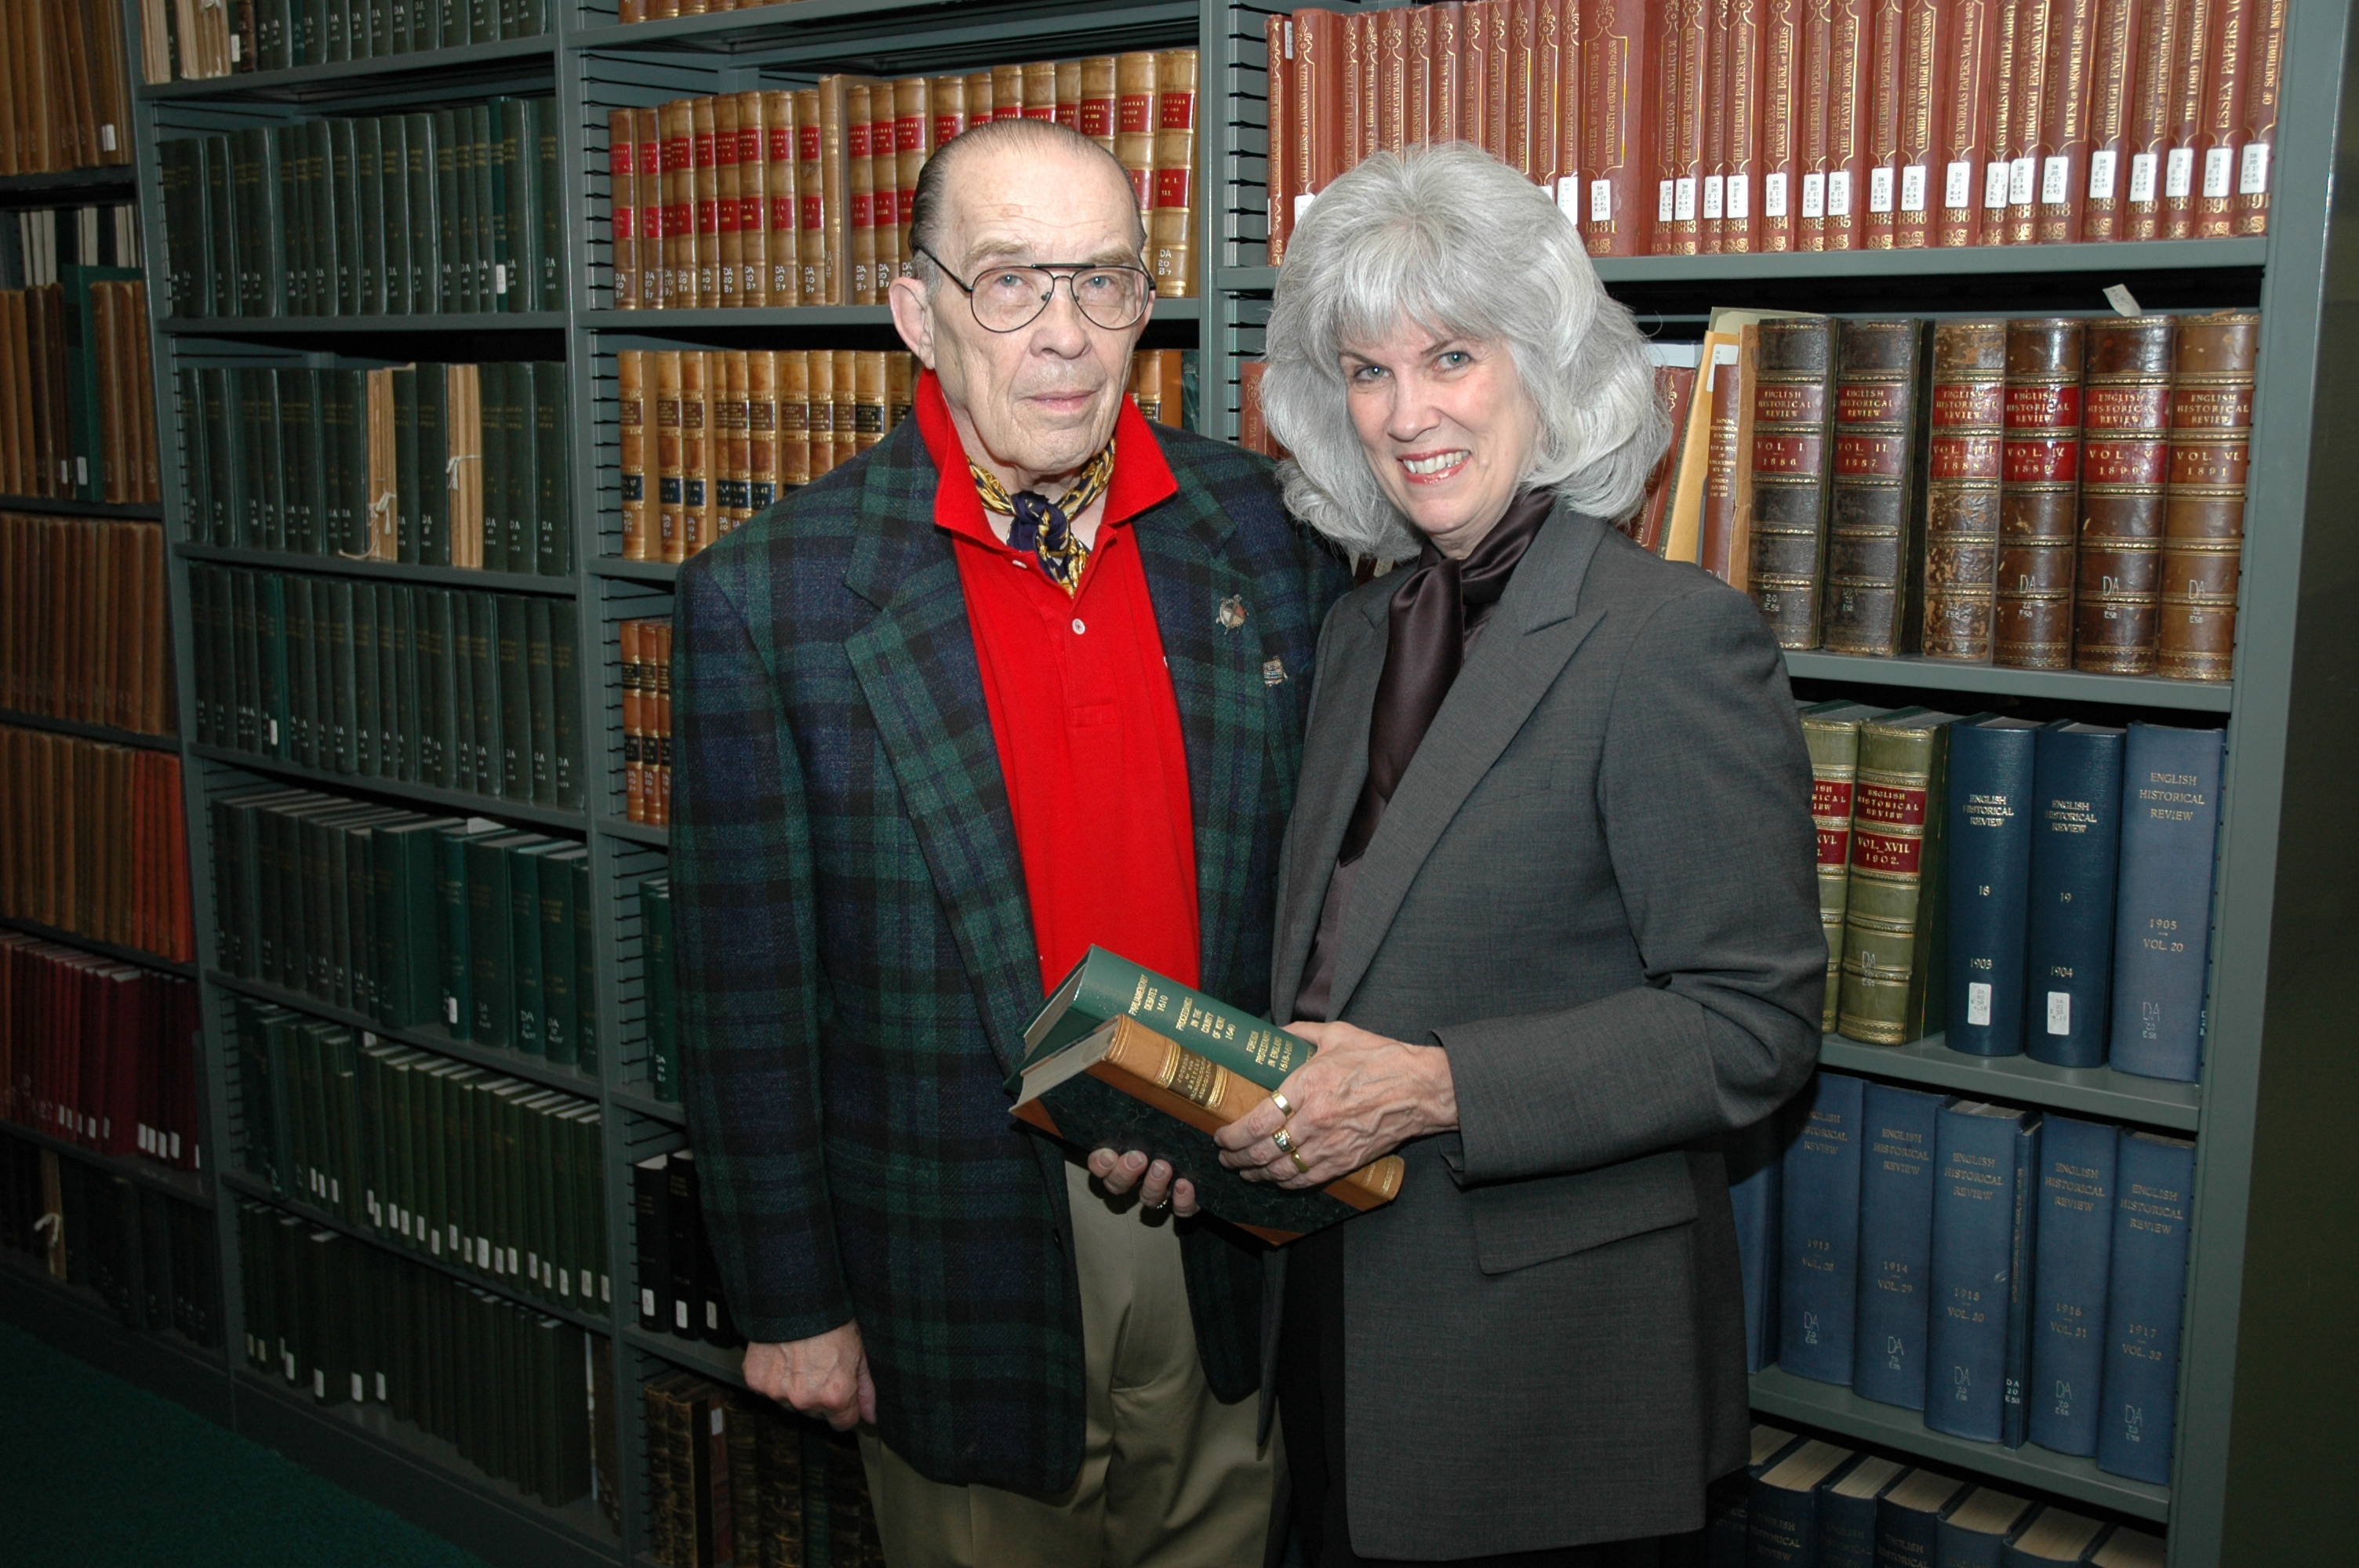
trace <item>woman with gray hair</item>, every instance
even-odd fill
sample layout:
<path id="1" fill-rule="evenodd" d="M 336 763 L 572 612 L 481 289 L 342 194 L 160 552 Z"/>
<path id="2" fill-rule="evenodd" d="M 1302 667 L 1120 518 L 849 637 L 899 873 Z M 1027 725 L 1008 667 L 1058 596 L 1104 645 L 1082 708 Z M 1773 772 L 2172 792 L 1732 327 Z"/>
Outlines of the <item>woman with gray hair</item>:
<path id="1" fill-rule="evenodd" d="M 1607 525 L 1634 507 L 1667 438 L 1637 330 L 1601 287 L 1572 224 L 1530 183 L 1466 146 L 1372 157 L 1322 191 L 1294 235 L 1269 320 L 1263 398 L 1271 432 L 1295 454 L 1284 473 L 1289 504 L 1333 540 L 1415 566 L 1364 585 L 1335 605 L 1321 638 L 1302 780 L 1281 867 L 1273 1014 L 1320 1048 L 1270 1100 L 1222 1135 L 1225 1162 L 1290 1188 L 1320 1185 L 1397 1149 L 1409 1164 L 1397 1201 L 1277 1253 L 1266 1336 L 1299 1526 L 1315 1568 L 1430 1560 L 1541 1565 L 1653 1562 L 1657 1538 L 1700 1527 L 1705 1484 L 1747 1458 L 1742 1294 L 1725 1169 L 1711 1141 L 1771 1113 L 1811 1071 L 1826 959 L 1815 897 L 1810 768 L 1777 647 L 1748 600 L 1692 567 L 1659 561 Z"/>

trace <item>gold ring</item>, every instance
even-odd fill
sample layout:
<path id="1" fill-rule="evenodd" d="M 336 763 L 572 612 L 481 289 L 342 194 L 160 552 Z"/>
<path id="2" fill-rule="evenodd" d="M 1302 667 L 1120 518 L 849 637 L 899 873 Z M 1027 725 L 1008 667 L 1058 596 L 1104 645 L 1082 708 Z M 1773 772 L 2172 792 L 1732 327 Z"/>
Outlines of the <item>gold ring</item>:
<path id="1" fill-rule="evenodd" d="M 1282 1126 L 1271 1135 L 1272 1141 L 1280 1152 L 1291 1155 L 1295 1154 L 1295 1145 L 1287 1128 Z"/>
<path id="2" fill-rule="evenodd" d="M 1308 1168 L 1299 1152 L 1289 1149 L 1287 1152 L 1299 1173 L 1308 1175 Z"/>
<path id="3" fill-rule="evenodd" d="M 1291 1116 L 1296 1113 L 1298 1108 L 1293 1105 L 1282 1090 L 1273 1091 L 1270 1097 L 1271 1101 L 1280 1110 L 1283 1120 L 1290 1120 Z"/>

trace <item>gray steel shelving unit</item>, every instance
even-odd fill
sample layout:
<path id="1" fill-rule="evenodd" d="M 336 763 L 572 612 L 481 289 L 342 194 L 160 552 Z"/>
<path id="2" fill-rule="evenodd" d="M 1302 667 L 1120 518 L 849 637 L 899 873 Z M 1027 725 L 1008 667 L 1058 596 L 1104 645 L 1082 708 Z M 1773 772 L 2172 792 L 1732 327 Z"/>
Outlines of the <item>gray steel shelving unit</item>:
<path id="1" fill-rule="evenodd" d="M 555 96 L 563 136 L 566 308 L 532 315 L 155 321 L 174 626 L 189 625 L 188 564 L 223 561 L 571 597 L 582 612 L 590 789 L 584 812 L 552 812 L 166 741 L 184 755 L 200 950 L 210 1041 L 222 1041 L 226 997 L 249 993 L 359 1028 L 366 1020 L 220 975 L 211 926 L 204 802 L 257 779 L 285 779 L 558 829 L 591 845 L 604 1049 L 595 1079 L 418 1033 L 374 1032 L 594 1098 L 604 1116 L 612 1313 L 582 1317 L 614 1346 L 624 1529 L 617 1541 L 587 1505 L 547 1509 L 404 1427 L 297 1400 L 242 1368 L 234 1195 L 258 1191 L 235 1172 L 238 1105 L 226 1051 L 206 1054 L 212 1173 L 174 1192 L 214 1209 L 223 1265 L 223 1352 L 124 1332 L 88 1303 L 21 1270 L 0 1270 L 0 1312 L 295 1455 L 496 1562 L 642 1562 L 647 1538 L 640 1382 L 674 1367 L 734 1381 L 737 1355 L 639 1331 L 633 1310 L 630 1162 L 686 1141 L 682 1112 L 648 1093 L 635 886 L 667 865 L 667 830 L 623 821 L 616 621 L 669 611 L 674 567 L 619 560 L 612 357 L 619 347 L 886 345 L 890 325 L 882 307 L 661 312 L 609 308 L 605 111 L 687 94 L 796 83 L 834 69 L 886 75 L 1157 46 L 1201 49 L 1201 299 L 1160 304 L 1149 344 L 1201 351 L 1200 428 L 1234 438 L 1236 362 L 1257 353 L 1275 276 L 1264 251 L 1265 5 L 1225 0 L 811 0 L 621 27 L 611 0 L 553 0 L 549 38 L 135 91 L 136 135 L 153 308 L 163 308 L 158 138 L 327 113 L 375 112 L 511 92 Z M 2347 683 L 2359 665 L 2359 624 L 2341 590 L 2359 578 L 2359 538 L 2342 509 L 2359 490 L 2359 384 L 2331 373 L 2359 339 L 2359 242 L 2335 219 L 2332 178 L 2359 147 L 2342 118 L 2354 37 L 2339 0 L 2293 0 L 2273 232 L 2267 238 L 2125 245 L 1614 260 L 1600 274 L 1650 324 L 1680 331 L 1710 302 L 1867 310 L 2102 309 L 2101 286 L 2125 280 L 2150 308 L 2258 303 L 2266 310 L 2236 680 L 2233 687 L 1796 654 L 1791 674 L 1836 690 L 1929 691 L 2227 722 L 2231 748 L 2215 902 L 2210 1043 L 2201 1087 L 1959 1055 L 1931 1040 L 1893 1051 L 1828 1039 L 1821 1060 L 1841 1069 L 2200 1135 L 2199 1185 L 2173 1485 L 2144 1487 L 2032 1447 L 2013 1451 L 1929 1434 L 1913 1415 L 1772 1371 L 1755 1380 L 1757 1411 L 1981 1477 L 2168 1526 L 2172 1568 L 2332 1559 L 2359 1448 L 2343 1416 L 2354 1379 L 2345 1322 L 2359 1216 L 2332 1153 L 2359 1101 L 2348 1059 L 2347 981 L 2326 945 L 2353 914 L 2359 834 L 2337 833 L 2354 760 Z M 187 545 L 173 426 L 175 365 L 199 359 L 320 363 L 418 358 L 564 358 L 572 398 L 576 570 L 563 579 L 359 564 Z M 111 169 L 56 189 L 122 191 L 126 178 Z M 194 693 L 183 632 L 178 677 L 184 713 Z M 38 199 L 21 181 L 0 190 L 0 206 Z"/>

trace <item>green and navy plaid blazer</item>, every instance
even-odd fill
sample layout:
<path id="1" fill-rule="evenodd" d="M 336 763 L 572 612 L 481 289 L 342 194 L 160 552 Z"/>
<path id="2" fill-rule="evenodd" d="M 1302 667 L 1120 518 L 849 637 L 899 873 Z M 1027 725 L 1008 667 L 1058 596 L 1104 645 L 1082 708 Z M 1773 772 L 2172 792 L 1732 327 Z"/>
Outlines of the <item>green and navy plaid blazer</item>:
<path id="1" fill-rule="evenodd" d="M 755 1341 L 796 1341 L 857 1319 L 875 1375 L 883 1439 L 931 1478 L 1055 1492 L 1074 1481 L 1085 1442 L 1082 1315 L 1060 1153 L 1014 1122 L 1005 1086 L 1042 991 L 1020 863 L 951 540 L 931 521 L 938 473 L 912 420 L 867 454 L 780 503 L 688 564 L 678 577 L 674 676 L 677 758 L 671 860 L 685 1097 L 713 1251 L 735 1320 Z M 1342 567 L 1281 511 L 1267 463 L 1226 444 L 1158 428 L 1179 492 L 1133 522 L 1178 702 L 1191 789 L 1204 989 L 1253 1012 L 1267 1009 L 1275 874 L 1295 788 L 1317 631 L 1346 579 Z M 1201 1361 L 1212 1390 L 1233 1400 L 1257 1385 L 1260 1260 L 1228 1232 L 1183 1225 L 1183 1254 Z M 1247 613 L 1232 627 L 1221 611 L 1233 598 Z"/>

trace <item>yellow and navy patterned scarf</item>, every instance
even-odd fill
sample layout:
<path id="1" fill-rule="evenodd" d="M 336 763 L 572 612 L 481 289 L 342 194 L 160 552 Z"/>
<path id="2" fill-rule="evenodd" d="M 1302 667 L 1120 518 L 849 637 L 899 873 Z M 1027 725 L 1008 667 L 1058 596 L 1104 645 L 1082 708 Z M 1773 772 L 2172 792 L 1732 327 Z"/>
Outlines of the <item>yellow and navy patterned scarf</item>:
<path id="1" fill-rule="evenodd" d="M 1071 596 L 1075 595 L 1090 552 L 1074 533 L 1071 524 L 1107 492 L 1114 462 L 1114 443 L 1111 440 L 1082 471 L 1073 488 L 1062 499 L 1053 503 L 1038 492 L 1025 491 L 1010 495 L 996 478 L 971 461 L 969 466 L 983 506 L 988 511 L 1011 517 L 1010 546 L 1036 555 L 1048 576 Z"/>

